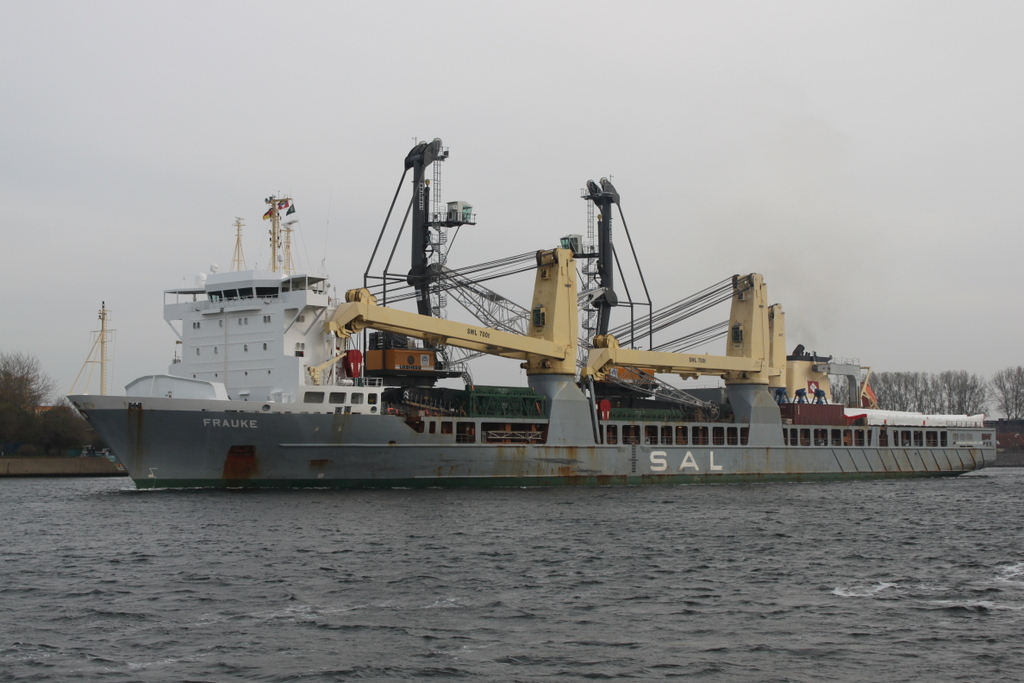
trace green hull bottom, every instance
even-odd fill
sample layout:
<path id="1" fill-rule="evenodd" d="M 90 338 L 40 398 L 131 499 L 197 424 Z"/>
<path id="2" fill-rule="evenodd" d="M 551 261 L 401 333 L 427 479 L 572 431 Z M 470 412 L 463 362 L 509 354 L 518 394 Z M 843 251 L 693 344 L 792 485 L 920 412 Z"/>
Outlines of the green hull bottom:
<path id="1" fill-rule="evenodd" d="M 635 475 L 520 477 L 455 477 L 388 479 L 164 479 L 147 478 L 135 481 L 136 487 L 142 489 L 184 488 L 281 488 L 352 489 L 417 488 L 486 488 L 567 487 L 638 486 L 692 484 L 702 485 L 723 484 L 814 482 L 959 476 L 965 471 L 933 471 L 923 472 L 782 473 L 774 474 L 759 473 L 739 474 Z"/>

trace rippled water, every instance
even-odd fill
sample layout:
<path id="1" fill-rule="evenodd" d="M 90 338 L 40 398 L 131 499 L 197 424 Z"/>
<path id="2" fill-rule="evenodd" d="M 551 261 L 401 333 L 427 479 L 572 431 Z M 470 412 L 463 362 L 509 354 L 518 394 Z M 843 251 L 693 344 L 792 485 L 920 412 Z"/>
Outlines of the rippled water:
<path id="1" fill-rule="evenodd" d="M 127 479 L 0 479 L 4 523 L 0 535 L 0 680 L 249 681 L 393 680 L 425 677 L 525 681 L 621 678 L 728 681 L 1018 681 L 1024 678 L 1024 561 L 1021 497 L 1024 469 L 992 469 L 954 479 L 844 483 L 537 490 L 252 491 L 134 491 Z"/>

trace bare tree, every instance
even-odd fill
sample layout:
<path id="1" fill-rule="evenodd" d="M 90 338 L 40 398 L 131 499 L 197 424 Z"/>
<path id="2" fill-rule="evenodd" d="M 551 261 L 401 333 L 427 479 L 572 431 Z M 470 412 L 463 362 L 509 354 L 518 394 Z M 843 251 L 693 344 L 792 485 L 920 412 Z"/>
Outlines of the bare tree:
<path id="1" fill-rule="evenodd" d="M 28 410 L 47 404 L 56 387 L 55 381 L 43 372 L 42 367 L 37 357 L 19 352 L 0 352 L 0 408 Z"/>
<path id="2" fill-rule="evenodd" d="M 830 399 L 832 403 L 841 404 L 845 405 L 849 397 L 849 383 L 847 377 L 842 375 L 830 375 L 829 379 L 831 394 Z"/>
<path id="3" fill-rule="evenodd" d="M 0 352 L 0 449 L 7 449 L 3 444 L 23 444 L 39 440 L 39 421 L 34 409 L 46 403 L 53 393 L 55 386 L 54 381 L 43 372 L 41 365 L 36 357 L 28 354 Z"/>
<path id="4" fill-rule="evenodd" d="M 1024 366 L 1006 368 L 995 373 L 991 381 L 991 396 L 998 410 L 1002 412 L 1008 420 L 1017 420 L 1024 419 Z"/>
<path id="5" fill-rule="evenodd" d="M 980 376 L 962 371 L 946 371 L 932 377 L 933 393 L 938 399 L 937 406 L 942 409 L 936 412 L 948 414 L 976 414 L 985 412 L 988 401 L 987 382 Z"/>
<path id="6" fill-rule="evenodd" d="M 39 427 L 39 437 L 37 441 L 44 451 L 50 453 L 58 453 L 77 447 L 81 447 L 92 439 L 91 431 L 84 419 L 79 416 L 70 406 L 65 403 L 51 408 L 42 414 Z"/>
<path id="7" fill-rule="evenodd" d="M 904 372 L 880 372 L 873 375 L 872 386 L 877 398 L 880 410 L 913 411 L 918 410 L 923 401 L 927 386 L 922 373 Z"/>
<path id="8" fill-rule="evenodd" d="M 872 385 L 881 409 L 920 412 L 928 414 L 976 414 L 985 412 L 988 399 L 987 383 L 982 377 L 962 371 L 947 371 L 936 374 L 917 372 L 887 372 L 877 373 L 873 376 Z"/>

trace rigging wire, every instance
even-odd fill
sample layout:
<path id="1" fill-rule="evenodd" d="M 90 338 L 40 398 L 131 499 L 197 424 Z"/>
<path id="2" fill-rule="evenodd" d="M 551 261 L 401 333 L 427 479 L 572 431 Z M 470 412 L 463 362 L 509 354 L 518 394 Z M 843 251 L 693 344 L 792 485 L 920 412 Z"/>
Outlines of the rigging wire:
<path id="1" fill-rule="evenodd" d="M 375 258 L 385 231 L 395 205 L 402 188 L 406 176 L 408 172 L 408 167 L 403 173 L 390 206 L 367 265 L 364 271 L 364 286 L 366 286 L 369 276 L 369 272 Z"/>
<path id="2" fill-rule="evenodd" d="M 663 331 L 669 327 L 727 301 L 732 297 L 732 278 L 727 278 L 704 289 L 686 298 L 653 312 L 647 320 L 641 319 L 632 331 L 630 324 L 621 325 L 610 332 L 617 337 L 621 337 L 620 344 L 631 345 L 645 337 L 650 337 L 653 333 Z"/>
<path id="3" fill-rule="evenodd" d="M 450 280 L 463 279 L 471 279 L 475 282 L 481 282 L 533 270 L 535 269 L 534 261 L 536 252 L 528 252 L 523 254 L 456 269 L 448 269 L 435 274 L 437 278 Z M 406 274 L 385 272 L 382 277 L 384 282 L 370 287 L 372 293 L 386 289 L 393 294 L 412 287 L 406 283 L 397 287 L 388 286 L 388 283 L 406 282 Z"/>
<path id="4" fill-rule="evenodd" d="M 654 351 L 679 352 L 688 350 L 716 340 L 725 336 L 728 330 L 728 321 L 722 321 L 678 338 L 659 345 L 653 348 Z"/>

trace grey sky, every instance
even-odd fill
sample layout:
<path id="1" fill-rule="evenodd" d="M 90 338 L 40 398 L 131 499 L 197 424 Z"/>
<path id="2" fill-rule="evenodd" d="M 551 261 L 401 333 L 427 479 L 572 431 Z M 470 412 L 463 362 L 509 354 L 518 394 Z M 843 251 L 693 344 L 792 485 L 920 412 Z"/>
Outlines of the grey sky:
<path id="1" fill-rule="evenodd" d="M 967 370 L 985 374 L 1024 362 L 1018 264 L 1022 253 L 1024 4 L 1013 2 L 661 2 L 390 2 L 39 2 L 4 2 L 0 34 L 0 167 L 5 263 L 0 350 L 33 352 L 66 390 L 85 358 L 100 301 L 106 301 L 118 331 L 113 386 L 119 388 L 138 375 L 166 371 L 175 340 L 162 319 L 162 290 L 191 282 L 213 262 L 230 265 L 234 216 L 245 218 L 249 267 L 266 259 L 263 197 L 279 191 L 294 195 L 301 220 L 300 261 L 317 271 L 323 258 L 338 290 L 356 287 L 413 140 L 440 137 L 452 152 L 444 168 L 443 198 L 473 202 L 480 224 L 461 235 L 452 262 L 467 264 L 554 245 L 559 235 L 585 230 L 585 206 L 578 193 L 587 179 L 613 175 L 657 305 L 667 304 L 734 273 L 760 272 L 787 313 L 789 343 L 860 360 L 878 370 Z M 477 380 L 514 380 L 518 369 L 498 370 Z"/>

